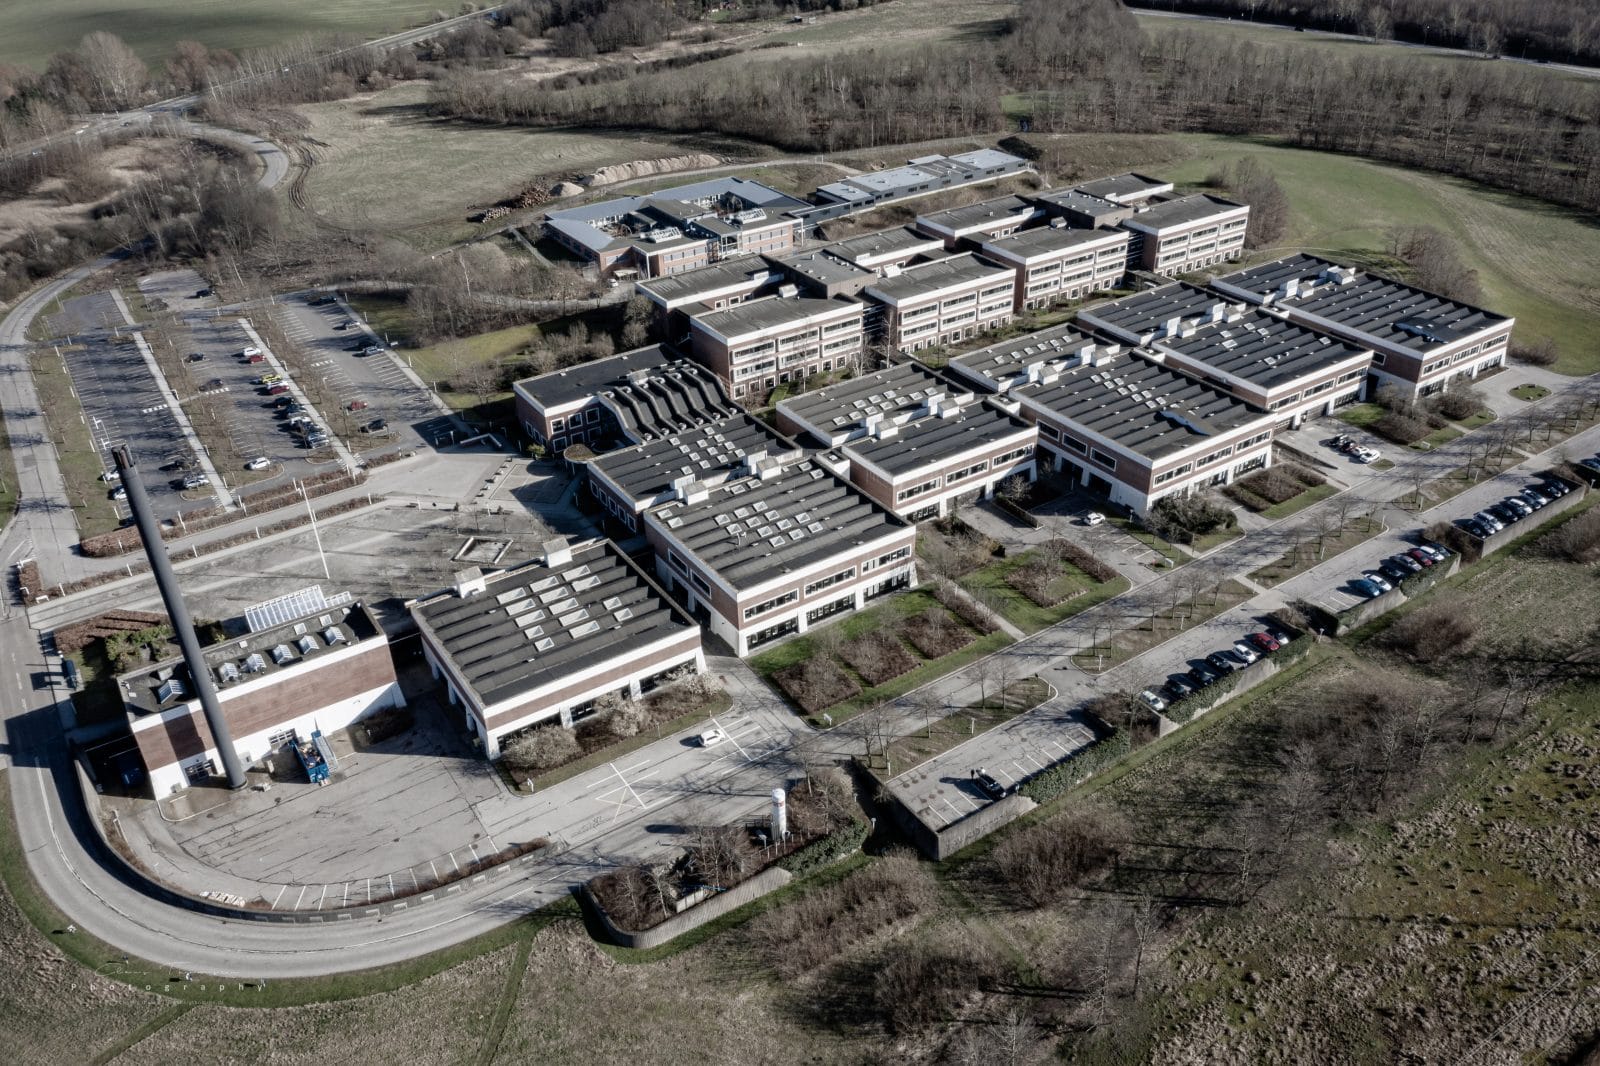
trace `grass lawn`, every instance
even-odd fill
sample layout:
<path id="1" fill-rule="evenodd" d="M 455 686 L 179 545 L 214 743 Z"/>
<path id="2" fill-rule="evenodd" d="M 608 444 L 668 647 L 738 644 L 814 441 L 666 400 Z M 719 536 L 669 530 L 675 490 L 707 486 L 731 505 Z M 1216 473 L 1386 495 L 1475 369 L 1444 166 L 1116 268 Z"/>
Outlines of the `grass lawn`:
<path id="1" fill-rule="evenodd" d="M 1550 395 L 1550 390 L 1543 386 L 1530 383 L 1525 383 L 1508 391 L 1511 396 L 1524 401 L 1536 401 Z"/>
<path id="2" fill-rule="evenodd" d="M 1026 551 L 1020 555 L 988 564 L 961 578 L 959 584 L 981 601 L 991 606 L 1010 622 L 1026 633 L 1032 633 L 1057 623 L 1126 590 L 1130 586 L 1127 578 L 1121 576 L 1099 585 L 1071 564 L 1063 564 L 1063 589 L 1076 588 L 1082 590 L 1051 607 L 1042 607 L 1012 586 L 1006 579 L 1011 572 L 1026 564 L 1034 553 Z"/>
<path id="3" fill-rule="evenodd" d="M 75 46 L 86 33 L 105 30 L 119 36 L 148 62 L 158 62 L 170 55 L 177 40 L 194 40 L 236 53 L 309 36 L 319 37 L 343 34 L 371 37 L 425 23 L 441 5 L 423 0 L 181 0 L 148 0 L 136 5 L 105 4 L 102 0 L 53 0 L 49 4 L 11 3 L 0 5 L 0 62 L 19 63 L 41 71 L 51 53 Z"/>
<path id="4" fill-rule="evenodd" d="M 1385 412 L 1384 408 L 1374 403 L 1360 403 L 1342 409 L 1336 417 L 1347 424 L 1358 427 L 1367 427 L 1379 420 Z"/>
<path id="5" fill-rule="evenodd" d="M 1450 424 L 1433 431 L 1416 441 L 1411 442 L 1408 447 L 1414 450 L 1425 451 L 1430 450 L 1462 436 L 1464 431 L 1454 424 Z"/>
<path id="6" fill-rule="evenodd" d="M 1188 547 L 1198 555 L 1204 554 L 1241 536 L 1244 531 L 1237 526 L 1216 531 L 1196 538 Z"/>
<path id="7" fill-rule="evenodd" d="M 469 215 L 535 182 L 547 186 L 561 178 L 581 176 L 609 164 L 682 155 L 694 149 L 687 143 L 620 132 L 499 127 L 435 119 L 427 113 L 429 86 L 418 81 L 348 99 L 297 108 L 311 122 L 306 134 L 323 143 L 305 184 L 310 208 L 341 223 L 367 225 L 426 247 L 464 240 L 483 229 Z"/>
<path id="8" fill-rule="evenodd" d="M 978 636 L 963 648 L 936 659 L 924 659 L 909 641 L 903 642 L 908 652 L 920 661 L 915 668 L 878 686 L 866 686 L 864 682 L 859 693 L 807 719 L 820 726 L 822 713 L 830 715 L 835 725 L 882 701 L 894 699 L 927 682 L 950 673 L 1011 643 L 1011 639 L 1002 632 Z M 895 595 L 885 602 L 856 613 L 837 623 L 846 641 L 882 629 L 888 624 L 933 608 L 944 609 L 929 592 L 917 589 Z M 799 636 L 748 660 L 751 667 L 776 688 L 771 676 L 783 668 L 811 658 L 817 652 L 810 636 Z M 848 665 L 841 662 L 839 666 L 853 677 L 854 673 Z"/>
<path id="9" fill-rule="evenodd" d="M 1050 686 L 1036 676 L 1007 685 L 1004 694 L 996 694 L 928 723 L 922 733 L 898 738 L 889 745 L 887 755 L 873 754 L 868 770 L 883 778 L 903 773 L 928 760 L 1039 705 L 1050 697 Z"/>
<path id="10" fill-rule="evenodd" d="M 58 460 L 81 539 L 118 528 L 120 520 L 108 496 L 108 486 L 99 479 L 104 469 L 82 415 L 82 410 L 62 361 L 51 351 L 34 351 L 31 362 L 40 407 L 45 413 L 50 435 L 55 444 Z"/>
<path id="11" fill-rule="evenodd" d="M 0 530 L 8 524 L 15 512 L 17 504 L 17 478 L 8 438 L 4 425 L 0 422 Z"/>
<path id="12" fill-rule="evenodd" d="M 1337 534 L 1323 539 L 1320 543 L 1314 535 L 1307 534 L 1307 539 L 1296 545 L 1288 552 L 1250 574 L 1251 580 L 1265 587 L 1272 587 L 1371 538 L 1383 529 L 1382 523 L 1370 517 L 1359 517 L 1354 519 Z"/>
<path id="13" fill-rule="evenodd" d="M 1277 504 L 1271 505 L 1260 512 L 1266 518 L 1275 520 L 1290 516 L 1318 502 L 1334 495 L 1339 491 L 1337 487 L 1327 483 L 1310 488 L 1296 496 Z"/>
<path id="14" fill-rule="evenodd" d="M 1465 431 L 1474 430 L 1495 421 L 1496 417 L 1492 410 L 1485 408 L 1466 418 L 1455 423 Z M 1547 389 L 1543 395 L 1549 394 Z"/>

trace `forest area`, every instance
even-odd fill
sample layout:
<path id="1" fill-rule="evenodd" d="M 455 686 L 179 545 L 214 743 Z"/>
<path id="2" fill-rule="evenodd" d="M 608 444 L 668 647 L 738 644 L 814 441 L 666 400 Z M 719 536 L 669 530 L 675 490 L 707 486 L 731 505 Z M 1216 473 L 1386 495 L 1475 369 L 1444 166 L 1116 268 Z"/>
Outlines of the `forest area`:
<path id="1" fill-rule="evenodd" d="M 1004 130 L 1020 116 L 1038 133 L 1144 133 L 1199 132 L 1277 136 L 1298 147 L 1355 154 L 1458 176 L 1582 209 L 1600 208 L 1600 86 L 1552 76 L 1548 71 L 1481 61 L 1442 65 L 1429 57 L 1385 54 L 1347 57 L 1186 32 L 1146 35 L 1118 0 L 1021 0 L 1006 32 L 993 40 L 866 51 L 784 62 L 778 77 L 772 64 L 717 63 L 559 89 L 465 68 L 444 72 L 435 83 L 432 106 L 440 115 L 486 122 L 716 132 L 755 139 L 791 151 L 837 151 Z M 1002 109 L 1004 97 L 1021 105 Z"/>
<path id="2" fill-rule="evenodd" d="M 1382 4 L 1365 0 L 1337 0 L 1321 4 L 1307 4 L 1299 0 L 1131 0 L 1130 7 L 1271 22 L 1292 26 L 1468 50 L 1490 56 L 1502 55 L 1594 65 L 1600 62 L 1600 10 L 1584 0 L 1386 0 Z"/>

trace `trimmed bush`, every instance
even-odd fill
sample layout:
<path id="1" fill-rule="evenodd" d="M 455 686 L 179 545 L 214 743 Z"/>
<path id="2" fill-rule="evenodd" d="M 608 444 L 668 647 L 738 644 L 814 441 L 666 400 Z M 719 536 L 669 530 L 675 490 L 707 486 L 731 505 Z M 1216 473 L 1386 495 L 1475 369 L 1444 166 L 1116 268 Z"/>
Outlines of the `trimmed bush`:
<path id="1" fill-rule="evenodd" d="M 859 849 L 869 833 L 869 827 L 865 822 L 853 821 L 850 825 L 837 829 L 781 858 L 774 865 L 787 870 L 796 878 L 806 877 Z"/>
<path id="2" fill-rule="evenodd" d="M 1055 799 L 1124 755 L 1131 749 L 1127 735 L 1119 732 L 1113 734 L 1082 750 L 1066 761 L 1050 768 L 1026 782 L 1018 791 L 1042 806 Z"/>

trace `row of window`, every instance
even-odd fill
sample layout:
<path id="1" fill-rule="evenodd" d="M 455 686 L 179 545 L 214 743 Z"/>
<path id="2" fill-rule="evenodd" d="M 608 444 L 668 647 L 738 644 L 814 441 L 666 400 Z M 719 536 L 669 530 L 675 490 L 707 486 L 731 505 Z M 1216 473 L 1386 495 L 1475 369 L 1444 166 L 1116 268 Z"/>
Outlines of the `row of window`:
<path id="1" fill-rule="evenodd" d="M 852 579 L 856 573 L 856 567 L 852 566 L 844 570 L 806 585 L 804 591 L 805 595 L 809 596 L 844 581 Z"/>
<path id="2" fill-rule="evenodd" d="M 797 601 L 799 594 L 797 590 L 790 590 L 777 596 L 747 608 L 743 612 L 743 618 L 747 621 Z"/>
<path id="3" fill-rule="evenodd" d="M 983 460 L 967 467 L 947 474 L 945 478 L 945 484 L 951 484 L 987 471 L 990 465 L 988 460 Z"/>

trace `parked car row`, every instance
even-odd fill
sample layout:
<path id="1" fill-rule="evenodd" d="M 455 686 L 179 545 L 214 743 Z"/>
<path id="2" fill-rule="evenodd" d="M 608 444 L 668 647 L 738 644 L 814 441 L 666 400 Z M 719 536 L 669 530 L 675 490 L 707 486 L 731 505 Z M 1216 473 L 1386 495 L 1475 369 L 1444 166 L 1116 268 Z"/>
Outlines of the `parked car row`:
<path id="1" fill-rule="evenodd" d="M 1279 650 L 1293 638 L 1288 632 L 1276 626 L 1268 626 L 1262 630 L 1246 634 L 1226 649 L 1210 653 L 1184 673 L 1172 674 L 1160 688 L 1147 688 L 1139 693 L 1139 699 L 1156 712 L 1164 711 L 1170 704 L 1178 702 L 1215 683 L 1237 670 L 1242 669 Z"/>
<path id="2" fill-rule="evenodd" d="M 1369 464 L 1381 458 L 1381 453 L 1369 447 L 1362 445 L 1353 438 L 1347 435 L 1342 434 L 1335 437 L 1329 442 L 1333 448 L 1363 464 Z"/>
<path id="3" fill-rule="evenodd" d="M 1385 559 L 1374 569 L 1365 571 L 1350 581 L 1349 586 L 1358 594 L 1367 599 L 1372 599 L 1390 591 L 1408 576 L 1444 562 L 1454 553 L 1448 548 L 1433 541 L 1421 541 L 1417 546 L 1397 553 Z"/>
<path id="4" fill-rule="evenodd" d="M 1528 486 L 1475 514 L 1457 521 L 1457 525 L 1480 539 L 1486 538 L 1519 521 L 1571 491 L 1572 486 L 1557 478 Z"/>

